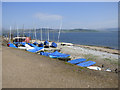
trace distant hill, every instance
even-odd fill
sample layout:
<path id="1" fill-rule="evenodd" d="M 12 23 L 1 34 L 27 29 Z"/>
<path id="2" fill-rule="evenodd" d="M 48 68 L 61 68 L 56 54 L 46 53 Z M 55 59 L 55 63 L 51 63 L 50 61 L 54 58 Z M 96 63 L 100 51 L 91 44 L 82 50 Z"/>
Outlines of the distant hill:
<path id="1" fill-rule="evenodd" d="M 104 28 L 106 29 L 101 29 L 98 31 L 106 31 L 108 32 L 111 31 L 109 32 L 114 31 L 118 31 L 118 28 Z"/>
<path id="2" fill-rule="evenodd" d="M 118 31 L 118 28 L 108 28 L 104 30 L 114 31 Z"/>
<path id="3" fill-rule="evenodd" d="M 73 29 L 65 30 L 65 29 L 60 32 L 99 32 L 97 30 L 85 29 Z"/>
<path id="4" fill-rule="evenodd" d="M 89 29 L 62 29 L 61 32 L 98 32 L 100 31 Z M 36 33 L 37 32 L 40 32 L 41 30 L 42 29 L 42 32 L 48 32 L 49 29 L 49 32 L 59 32 L 59 29 L 52 29 L 48 28 L 50 29 L 46 28 L 38 28 L 40 29 L 36 29 Z M 31 32 L 29 33 L 34 33 L 35 31 L 34 29 L 25 29 L 24 32 L 28 33 Z M 11 31 L 7 30 L 3 30 L 3 33 L 4 35 L 9 33 Z M 12 35 L 13 33 L 17 33 L 17 30 L 11 30 Z M 19 33 L 23 33 L 23 29 L 19 29 L 18 31 Z"/>

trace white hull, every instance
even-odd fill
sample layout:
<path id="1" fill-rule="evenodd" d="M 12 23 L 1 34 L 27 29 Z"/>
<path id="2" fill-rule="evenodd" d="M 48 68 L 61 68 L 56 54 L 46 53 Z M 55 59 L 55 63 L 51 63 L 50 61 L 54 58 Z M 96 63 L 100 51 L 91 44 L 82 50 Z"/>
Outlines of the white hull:
<path id="1" fill-rule="evenodd" d="M 19 47 L 17 48 L 27 50 L 34 49 L 34 47 L 32 47 L 27 44 L 25 44 L 25 47 Z"/>
<path id="2" fill-rule="evenodd" d="M 101 70 L 101 68 L 97 66 L 90 66 L 86 68 L 96 70 Z"/>

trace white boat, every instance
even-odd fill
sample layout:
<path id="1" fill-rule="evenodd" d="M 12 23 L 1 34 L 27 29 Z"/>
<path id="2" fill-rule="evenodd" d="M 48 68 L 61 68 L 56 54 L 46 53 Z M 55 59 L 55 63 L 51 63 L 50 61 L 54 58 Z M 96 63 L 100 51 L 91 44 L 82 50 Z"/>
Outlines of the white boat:
<path id="1" fill-rule="evenodd" d="M 34 47 L 29 46 L 31 45 L 26 44 L 24 45 L 23 45 L 17 48 L 27 50 L 34 49 Z"/>
<path id="2" fill-rule="evenodd" d="M 101 70 L 101 68 L 97 66 L 90 66 L 86 68 L 96 70 Z"/>
<path id="3" fill-rule="evenodd" d="M 62 42 L 61 45 L 73 46 L 73 44 L 72 43 L 68 43 Z"/>

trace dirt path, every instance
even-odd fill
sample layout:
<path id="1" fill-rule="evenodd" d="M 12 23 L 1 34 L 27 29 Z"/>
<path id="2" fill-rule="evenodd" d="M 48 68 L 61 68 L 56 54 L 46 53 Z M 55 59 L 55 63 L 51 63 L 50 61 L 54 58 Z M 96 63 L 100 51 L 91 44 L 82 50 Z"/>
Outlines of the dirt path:
<path id="1" fill-rule="evenodd" d="M 96 71 L 85 69 L 86 70 L 78 68 L 77 68 L 68 64 L 66 64 L 62 61 L 51 59 L 48 57 L 41 56 L 37 54 L 30 53 L 26 51 L 10 48 L 3 46 L 2 63 L 2 87 L 5 88 L 89 88 L 87 87 L 94 88 L 117 88 L 118 86 L 118 81 L 117 74 L 113 73 Z"/>

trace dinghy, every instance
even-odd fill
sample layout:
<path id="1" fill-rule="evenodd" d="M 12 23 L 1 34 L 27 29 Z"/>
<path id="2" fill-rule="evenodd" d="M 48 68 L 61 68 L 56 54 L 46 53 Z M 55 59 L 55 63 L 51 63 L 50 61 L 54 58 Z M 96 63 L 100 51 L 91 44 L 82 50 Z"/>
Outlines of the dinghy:
<path id="1" fill-rule="evenodd" d="M 39 47 L 33 44 L 29 43 L 27 44 L 33 47 L 37 50 L 41 50 L 40 49 L 44 50 L 44 48 L 43 47 Z"/>
<path id="2" fill-rule="evenodd" d="M 53 53 L 50 52 L 40 52 L 40 55 L 47 56 L 48 56 Z"/>
<path id="3" fill-rule="evenodd" d="M 40 55 L 49 56 L 51 58 L 58 58 L 59 59 L 63 58 L 64 59 L 69 57 L 71 55 L 59 53 L 58 51 L 54 51 L 56 52 L 51 53 L 53 52 L 40 52 Z"/>
<path id="4" fill-rule="evenodd" d="M 19 49 L 30 50 L 30 49 L 34 49 L 36 48 L 32 47 L 29 45 L 25 43 L 23 43 L 19 46 L 18 47 Z"/>
<path id="5" fill-rule="evenodd" d="M 21 42 L 21 44 L 17 47 L 20 49 L 29 50 L 30 49 L 34 49 L 34 47 L 29 46 L 31 45 L 26 44 L 26 42 Z"/>
<path id="6" fill-rule="evenodd" d="M 17 48 L 15 45 L 10 42 L 6 45 L 9 47 Z"/>
<path id="7" fill-rule="evenodd" d="M 81 58 L 77 59 L 76 59 L 68 61 L 68 63 L 75 64 L 77 64 L 86 60 L 87 59 Z"/>
<path id="8" fill-rule="evenodd" d="M 44 51 L 44 47 L 37 47 L 36 45 L 29 43 L 27 44 L 31 46 L 35 48 L 33 49 L 27 50 L 27 51 L 35 53 L 40 51 Z"/>
<path id="9" fill-rule="evenodd" d="M 95 64 L 97 62 L 89 61 L 85 61 L 87 62 L 83 62 L 75 65 L 78 65 L 76 66 L 87 67 Z"/>
<path id="10" fill-rule="evenodd" d="M 71 55 L 67 54 L 60 53 L 57 51 L 54 52 L 48 56 L 51 58 L 66 58 L 70 56 Z"/>
<path id="11" fill-rule="evenodd" d="M 57 46 L 58 45 L 54 42 L 52 42 L 51 47 L 52 47 L 56 48 Z"/>
<path id="12" fill-rule="evenodd" d="M 49 42 L 47 41 L 44 42 L 45 48 L 49 48 Z"/>
<path id="13" fill-rule="evenodd" d="M 90 66 L 86 68 L 96 70 L 101 70 L 101 68 L 97 66 Z"/>

